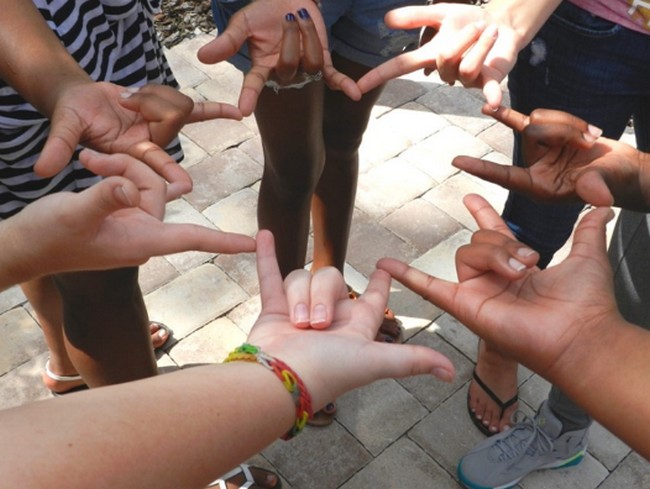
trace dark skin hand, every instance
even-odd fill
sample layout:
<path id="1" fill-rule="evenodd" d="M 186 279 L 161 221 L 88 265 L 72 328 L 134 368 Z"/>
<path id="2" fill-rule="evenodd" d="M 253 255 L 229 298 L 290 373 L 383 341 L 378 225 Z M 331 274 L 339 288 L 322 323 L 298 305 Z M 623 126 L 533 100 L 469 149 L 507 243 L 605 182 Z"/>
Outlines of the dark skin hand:
<path id="1" fill-rule="evenodd" d="M 299 11 L 297 14 L 290 13 L 286 15 L 283 21 L 283 35 L 279 58 L 270 79 L 276 79 L 282 86 L 303 81 L 303 73 L 314 75 L 322 70 L 324 61 L 322 48 L 315 25 L 309 16 L 301 15 Z"/>
<path id="2" fill-rule="evenodd" d="M 624 143 L 599 136 L 601 131 L 583 120 L 565 112 L 542 109 L 537 109 L 527 116 L 508 108 L 501 107 L 495 112 L 486 106 L 483 112 L 522 134 L 523 150 L 527 168 L 505 166 L 482 160 L 465 156 L 455 158 L 453 165 L 462 170 L 511 190 L 524 194 L 537 201 L 544 202 L 583 202 L 598 206 L 609 206 L 614 205 L 633 210 L 647 212 L 650 207 L 650 156 Z"/>

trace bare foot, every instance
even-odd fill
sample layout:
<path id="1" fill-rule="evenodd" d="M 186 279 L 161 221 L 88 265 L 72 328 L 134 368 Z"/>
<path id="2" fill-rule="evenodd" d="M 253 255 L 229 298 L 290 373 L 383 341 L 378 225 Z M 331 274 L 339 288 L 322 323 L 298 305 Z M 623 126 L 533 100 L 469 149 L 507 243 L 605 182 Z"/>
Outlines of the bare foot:
<path id="1" fill-rule="evenodd" d="M 479 383 L 475 378 L 471 381 L 468 392 L 468 409 L 478 422 L 485 427 L 484 434 L 494 434 L 508 428 L 511 416 L 518 408 L 517 393 L 517 363 L 493 350 L 482 341 L 480 341 L 478 358 L 475 373 L 484 384 L 500 401 L 500 406 Z"/>

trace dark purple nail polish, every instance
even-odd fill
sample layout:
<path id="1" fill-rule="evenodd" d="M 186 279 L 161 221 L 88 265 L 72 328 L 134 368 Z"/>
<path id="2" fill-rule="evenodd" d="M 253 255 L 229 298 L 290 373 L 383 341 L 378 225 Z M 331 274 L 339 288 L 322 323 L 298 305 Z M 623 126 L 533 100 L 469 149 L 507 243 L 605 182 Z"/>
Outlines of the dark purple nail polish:
<path id="1" fill-rule="evenodd" d="M 298 12 L 299 17 L 304 20 L 311 18 L 308 12 L 305 8 L 301 8 Z"/>
<path id="2" fill-rule="evenodd" d="M 296 18 L 294 14 L 292 13 L 288 13 L 287 15 L 286 13 L 285 20 L 292 22 L 296 20 Z"/>

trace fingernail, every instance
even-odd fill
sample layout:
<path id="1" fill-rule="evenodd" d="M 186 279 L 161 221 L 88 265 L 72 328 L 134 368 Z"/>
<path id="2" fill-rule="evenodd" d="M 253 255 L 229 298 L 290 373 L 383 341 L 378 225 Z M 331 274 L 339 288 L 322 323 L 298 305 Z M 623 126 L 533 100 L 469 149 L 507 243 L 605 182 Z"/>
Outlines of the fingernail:
<path id="1" fill-rule="evenodd" d="M 452 381 L 453 381 L 453 374 L 448 370 L 440 367 L 433 369 L 433 375 L 440 380 L 448 383 Z"/>
<path id="2" fill-rule="evenodd" d="M 134 204 L 132 203 L 127 194 L 123 186 L 120 186 L 115 188 L 115 194 L 118 200 L 124 204 L 128 205 L 129 207 L 133 207 Z"/>
<path id="3" fill-rule="evenodd" d="M 296 323 L 309 323 L 309 318 L 308 309 L 305 303 L 300 303 L 295 306 L 294 313 L 294 319 Z"/>
<path id="4" fill-rule="evenodd" d="M 306 20 L 310 18 L 309 12 L 304 8 L 301 8 L 298 12 L 299 17 L 304 20 Z"/>
<path id="5" fill-rule="evenodd" d="M 325 323 L 327 316 L 326 312 L 326 307 L 322 304 L 318 304 L 313 307 L 311 317 L 311 323 L 314 324 Z"/>
<path id="6" fill-rule="evenodd" d="M 582 134 L 583 138 L 584 139 L 588 142 L 591 143 L 595 142 L 602 134 L 602 130 L 599 128 L 590 124 L 588 126 L 587 132 L 586 132 Z"/>
<path id="7" fill-rule="evenodd" d="M 511 257 L 510 257 L 508 261 L 508 265 L 513 269 L 518 272 L 519 272 L 525 269 L 526 267 L 525 265 L 515 259 Z"/>
<path id="8" fill-rule="evenodd" d="M 522 257 L 526 258 L 534 254 L 536 252 L 535 251 L 531 249 L 526 247 L 522 247 L 517 250 L 517 254 Z"/>
<path id="9" fill-rule="evenodd" d="M 294 14 L 293 13 L 289 13 L 285 15 L 285 20 L 292 22 L 296 20 L 296 18 Z"/>
<path id="10" fill-rule="evenodd" d="M 164 329 L 160 329 L 157 333 L 158 337 L 162 339 L 163 338 L 165 337 L 167 333 Z"/>
<path id="11" fill-rule="evenodd" d="M 601 136 L 603 132 L 603 130 L 596 126 L 589 124 L 588 127 L 588 132 L 592 135 L 597 138 Z"/>
<path id="12" fill-rule="evenodd" d="M 133 94 L 138 92 L 139 91 L 139 87 L 130 87 L 125 90 L 121 92 L 120 93 L 120 97 L 124 99 L 126 99 L 130 98 Z"/>

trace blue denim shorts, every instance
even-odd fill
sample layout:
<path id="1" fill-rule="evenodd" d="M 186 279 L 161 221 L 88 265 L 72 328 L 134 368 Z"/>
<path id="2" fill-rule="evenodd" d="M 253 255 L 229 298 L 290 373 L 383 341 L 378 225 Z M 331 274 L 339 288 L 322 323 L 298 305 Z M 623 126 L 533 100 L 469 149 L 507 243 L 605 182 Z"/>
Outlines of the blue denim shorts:
<path id="1" fill-rule="evenodd" d="M 419 37 L 419 30 L 396 30 L 388 28 L 384 22 L 384 16 L 388 11 L 405 6 L 424 5 L 426 0 L 327 0 L 322 2 L 321 12 L 327 29 L 330 51 L 338 54 L 359 64 L 372 68 L 405 51 L 417 48 Z M 223 32 L 229 20 L 235 12 L 249 4 L 252 0 L 212 0 L 212 6 L 215 23 L 219 32 Z M 237 55 L 233 56 L 229 61 L 242 71 L 249 71 L 251 64 L 247 49 L 245 45 Z"/>

